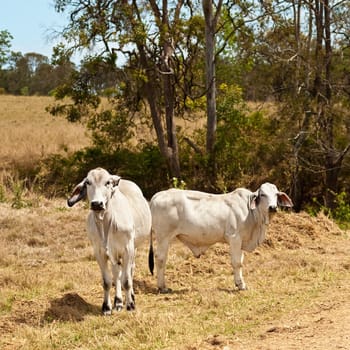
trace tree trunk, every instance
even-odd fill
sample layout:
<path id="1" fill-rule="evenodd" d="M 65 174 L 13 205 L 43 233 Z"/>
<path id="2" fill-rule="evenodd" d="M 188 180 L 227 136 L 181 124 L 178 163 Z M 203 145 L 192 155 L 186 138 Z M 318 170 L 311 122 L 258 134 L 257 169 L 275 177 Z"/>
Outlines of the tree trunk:
<path id="1" fill-rule="evenodd" d="M 342 165 L 343 160 L 349 149 L 349 145 L 341 152 L 336 149 L 334 138 L 334 119 L 332 109 L 332 89 L 331 85 L 332 79 L 331 73 L 332 63 L 331 23 L 331 9 L 329 4 L 329 0 L 316 0 L 315 4 L 316 36 L 316 50 L 315 54 L 316 68 L 313 93 L 316 100 L 319 132 L 319 144 L 324 154 L 325 190 L 324 205 L 331 210 L 336 207 L 336 197 L 338 190 L 338 180 Z"/>
<path id="2" fill-rule="evenodd" d="M 166 143 L 166 139 L 164 130 L 162 122 L 161 113 L 156 102 L 160 100 L 157 91 L 157 87 L 153 84 L 155 71 L 152 69 L 147 69 L 148 65 L 146 55 L 142 46 L 138 47 L 140 54 L 140 61 L 143 67 L 147 73 L 147 81 L 145 89 L 146 98 L 149 105 L 153 124 L 155 129 L 159 148 L 162 155 L 165 159 L 167 163 L 168 169 L 171 177 L 180 177 L 180 170 L 178 158 L 178 152 L 177 148 L 176 135 L 175 136 L 175 143 L 174 138 L 170 140 L 172 143 Z M 172 135 L 175 131 L 174 125 L 171 126 L 171 131 L 168 130 L 168 134 Z M 172 120 L 171 116 L 167 116 L 167 126 Z M 175 151 L 174 148 L 174 143 L 175 145 Z"/>
<path id="3" fill-rule="evenodd" d="M 167 9 L 168 5 L 167 1 L 163 0 L 162 13 L 158 7 L 157 2 L 152 0 L 150 3 L 154 14 L 159 23 L 163 23 L 160 27 L 163 54 L 161 58 L 160 72 L 154 62 L 148 58 L 144 44 L 139 43 L 138 48 L 140 55 L 140 63 L 147 76 L 146 89 L 145 94 L 150 108 L 152 120 L 156 132 L 159 148 L 162 155 L 166 160 L 169 172 L 171 177 L 181 177 L 179 157 L 178 145 L 174 120 L 174 104 L 175 92 L 173 82 L 173 73 L 170 64 L 171 57 L 174 51 L 171 39 L 171 36 L 167 37 L 169 22 Z M 166 135 L 162 123 L 162 114 L 159 109 L 161 97 L 158 93 L 159 87 L 154 83 L 159 77 L 160 73 L 163 83 L 165 107 L 166 127 Z M 181 1 L 177 6 L 181 8 Z"/>
<path id="4" fill-rule="evenodd" d="M 214 28 L 213 28 L 207 24 L 205 32 L 206 51 L 205 55 L 206 67 L 206 82 L 207 124 L 207 132 L 206 149 L 209 154 L 213 153 L 214 149 L 215 142 L 217 121 L 216 108 L 216 92 L 215 69 L 215 57 L 214 53 L 215 47 L 215 38 Z M 212 22 L 212 19 L 209 21 Z"/>
<path id="5" fill-rule="evenodd" d="M 178 144 L 176 132 L 176 126 L 174 120 L 174 101 L 175 95 L 173 77 L 173 73 L 171 68 L 170 63 L 171 56 L 173 52 L 173 48 L 170 40 L 166 40 L 163 46 L 164 50 L 163 59 L 162 69 L 163 81 L 164 95 L 165 105 L 165 111 L 167 134 L 167 141 L 169 157 L 170 164 L 171 170 L 171 175 L 180 178 L 181 176 L 179 157 Z"/>
<path id="6" fill-rule="evenodd" d="M 215 146 L 217 122 L 216 105 L 216 88 L 215 65 L 215 34 L 218 17 L 220 14 L 222 4 L 222 0 L 218 1 L 216 13 L 213 12 L 213 0 L 203 0 L 202 3 L 205 21 L 205 44 L 206 46 L 205 51 L 206 73 L 206 94 L 207 116 L 207 125 L 206 148 L 209 159 L 209 174 L 212 184 L 215 183 L 216 175 Z"/>

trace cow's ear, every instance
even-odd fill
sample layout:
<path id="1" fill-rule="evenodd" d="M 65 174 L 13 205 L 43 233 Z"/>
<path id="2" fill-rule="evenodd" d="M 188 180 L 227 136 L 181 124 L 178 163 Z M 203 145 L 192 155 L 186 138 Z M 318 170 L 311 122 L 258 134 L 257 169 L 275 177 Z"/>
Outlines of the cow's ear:
<path id="1" fill-rule="evenodd" d="M 258 204 L 258 198 L 259 198 L 257 193 L 252 193 L 254 194 L 250 195 L 249 200 L 249 209 L 253 209 L 252 210 L 256 209 L 256 208 Z"/>
<path id="2" fill-rule="evenodd" d="M 87 193 L 86 186 L 86 179 L 85 179 L 74 188 L 71 196 L 67 201 L 68 206 L 71 207 L 75 204 L 81 200 L 86 198 Z"/>
<path id="3" fill-rule="evenodd" d="M 117 175 L 112 175 L 112 179 L 113 187 L 114 187 L 118 186 L 121 179 L 121 177 Z"/>
<path id="4" fill-rule="evenodd" d="M 287 194 L 283 192 L 278 192 L 277 197 L 278 195 L 278 205 L 282 207 L 288 207 L 290 208 L 294 206 L 293 202 Z"/>

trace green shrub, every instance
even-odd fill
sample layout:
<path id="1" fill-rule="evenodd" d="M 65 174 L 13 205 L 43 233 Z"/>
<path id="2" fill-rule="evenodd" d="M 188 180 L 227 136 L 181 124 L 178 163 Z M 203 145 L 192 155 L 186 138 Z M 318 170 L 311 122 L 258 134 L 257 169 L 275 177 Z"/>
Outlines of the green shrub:
<path id="1" fill-rule="evenodd" d="M 48 196 L 53 196 L 58 195 L 65 196 L 71 191 L 74 186 L 84 178 L 89 170 L 98 167 L 103 167 L 112 173 L 117 174 L 124 178 L 129 179 L 137 183 L 141 188 L 145 196 L 149 198 L 159 189 L 168 187 L 168 181 L 166 164 L 160 154 L 157 146 L 146 144 L 139 150 L 121 149 L 112 153 L 108 153 L 97 147 L 89 147 L 68 156 L 54 155 L 49 156 L 41 162 L 41 166 L 36 178 L 38 188 Z"/>
<path id="2" fill-rule="evenodd" d="M 29 87 L 27 86 L 25 86 L 20 89 L 20 94 L 23 96 L 29 96 Z"/>
<path id="3" fill-rule="evenodd" d="M 336 201 L 337 205 L 335 209 L 331 212 L 332 217 L 338 222 L 342 225 L 346 227 L 350 227 L 350 203 L 349 198 L 346 192 L 344 191 L 343 191 L 336 195 Z"/>
<path id="4" fill-rule="evenodd" d="M 305 207 L 305 209 L 310 215 L 315 216 L 321 211 L 327 214 L 333 219 L 342 227 L 346 229 L 350 228 L 350 202 L 347 192 L 343 191 L 336 195 L 336 205 L 335 209 L 331 210 L 327 208 L 322 204 L 315 198 L 312 199 L 312 203 L 308 203 Z"/>

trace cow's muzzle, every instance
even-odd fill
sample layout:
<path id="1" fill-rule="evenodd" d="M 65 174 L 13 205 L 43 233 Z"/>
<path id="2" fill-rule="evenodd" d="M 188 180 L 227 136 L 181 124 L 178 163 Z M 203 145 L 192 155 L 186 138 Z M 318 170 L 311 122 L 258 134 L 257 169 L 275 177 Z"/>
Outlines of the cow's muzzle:
<path id="1" fill-rule="evenodd" d="M 103 202 L 101 201 L 92 201 L 90 204 L 90 206 L 91 210 L 96 211 L 100 211 L 105 210 L 105 206 Z"/>
<path id="2" fill-rule="evenodd" d="M 276 213 L 277 211 L 277 206 L 269 206 L 269 213 Z"/>

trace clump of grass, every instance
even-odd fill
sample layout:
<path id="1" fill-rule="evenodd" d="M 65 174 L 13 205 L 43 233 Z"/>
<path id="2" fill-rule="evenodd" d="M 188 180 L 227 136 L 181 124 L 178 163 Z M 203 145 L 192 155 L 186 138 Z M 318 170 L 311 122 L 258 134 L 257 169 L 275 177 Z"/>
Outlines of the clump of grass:
<path id="1" fill-rule="evenodd" d="M 13 196 L 11 200 L 11 204 L 12 208 L 19 209 L 27 207 L 31 205 L 30 201 L 26 200 L 24 197 L 27 191 L 25 183 L 25 181 L 21 180 L 16 180 L 12 182 L 11 187 L 13 194 Z"/>
<path id="2" fill-rule="evenodd" d="M 6 200 L 5 191 L 4 187 L 0 182 L 0 203 L 4 203 Z"/>
<path id="3" fill-rule="evenodd" d="M 10 295 L 12 296 L 9 296 L 5 299 L 0 298 L 0 314 L 11 312 L 12 306 L 15 300 L 15 295 Z"/>

